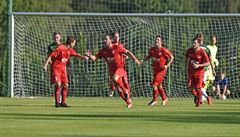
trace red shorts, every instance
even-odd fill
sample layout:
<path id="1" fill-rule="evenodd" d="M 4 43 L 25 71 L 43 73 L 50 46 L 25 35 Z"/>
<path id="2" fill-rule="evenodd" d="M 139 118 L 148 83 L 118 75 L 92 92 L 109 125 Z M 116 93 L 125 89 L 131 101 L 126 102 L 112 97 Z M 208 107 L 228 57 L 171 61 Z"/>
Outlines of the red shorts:
<path id="1" fill-rule="evenodd" d="M 118 75 L 120 78 L 125 76 L 126 74 L 126 72 L 124 68 L 119 68 L 115 71 L 114 75 Z"/>
<path id="2" fill-rule="evenodd" d="M 123 80 L 124 84 L 128 84 L 128 80 L 127 71 L 125 69 L 121 68 L 118 69 L 114 72 L 116 73 L 111 73 L 110 71 L 110 87 L 113 91 L 115 88 L 115 84 L 112 80 L 114 74 L 117 74 L 118 76 L 123 78 Z"/>
<path id="3" fill-rule="evenodd" d="M 58 83 L 58 82 L 67 84 L 68 83 L 68 79 L 66 70 L 53 70 L 52 73 L 51 79 L 51 83 Z"/>
<path id="4" fill-rule="evenodd" d="M 167 69 L 165 69 L 160 71 L 154 72 L 154 78 L 151 84 L 151 85 L 158 86 L 163 83 L 161 82 L 163 81 L 167 71 L 165 70 Z"/>
<path id="5" fill-rule="evenodd" d="M 204 85 L 203 76 L 199 76 L 201 77 L 191 77 L 189 81 L 187 82 L 189 82 L 188 85 L 189 87 L 194 88 L 200 89 L 204 87 Z"/>

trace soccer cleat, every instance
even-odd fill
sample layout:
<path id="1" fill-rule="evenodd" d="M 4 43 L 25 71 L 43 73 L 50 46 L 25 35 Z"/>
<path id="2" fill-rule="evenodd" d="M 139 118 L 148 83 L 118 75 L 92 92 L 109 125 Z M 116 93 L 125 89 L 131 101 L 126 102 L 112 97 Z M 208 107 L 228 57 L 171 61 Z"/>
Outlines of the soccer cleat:
<path id="1" fill-rule="evenodd" d="M 109 96 L 112 97 L 113 97 L 114 93 L 114 91 L 110 91 Z"/>
<path id="2" fill-rule="evenodd" d="M 196 104 L 195 106 L 196 108 L 200 108 L 200 104 Z"/>
<path id="3" fill-rule="evenodd" d="M 129 104 L 128 103 L 127 108 L 132 108 L 133 105 L 131 104 Z"/>
<path id="4" fill-rule="evenodd" d="M 164 99 L 166 100 L 162 101 L 162 106 L 165 106 L 167 104 L 168 100 L 169 99 Z"/>
<path id="5" fill-rule="evenodd" d="M 212 105 L 212 98 L 211 97 L 207 97 L 207 99 L 208 105 Z"/>
<path id="6" fill-rule="evenodd" d="M 157 101 L 152 100 L 148 105 L 149 106 L 153 106 L 157 104 Z"/>
<path id="7" fill-rule="evenodd" d="M 55 107 L 58 108 L 60 107 L 60 103 L 55 103 Z"/>
<path id="8" fill-rule="evenodd" d="M 63 107 L 70 107 L 65 103 L 61 103 L 60 106 Z"/>
<path id="9" fill-rule="evenodd" d="M 127 95 L 129 94 L 124 92 L 124 99 L 127 100 L 128 100 L 129 96 Z"/>

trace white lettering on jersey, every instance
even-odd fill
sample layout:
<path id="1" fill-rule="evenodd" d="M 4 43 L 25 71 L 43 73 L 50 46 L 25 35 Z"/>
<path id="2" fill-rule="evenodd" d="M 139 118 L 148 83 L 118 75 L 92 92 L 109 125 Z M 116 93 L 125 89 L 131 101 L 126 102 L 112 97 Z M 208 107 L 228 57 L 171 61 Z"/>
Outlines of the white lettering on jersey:
<path id="1" fill-rule="evenodd" d="M 153 61 L 156 62 L 160 62 L 160 59 L 153 57 Z"/>
<path id="2" fill-rule="evenodd" d="M 110 58 L 112 57 L 108 57 L 106 60 L 109 62 L 114 62 L 114 57 Z"/>
<path id="3" fill-rule="evenodd" d="M 63 58 L 61 62 L 67 62 L 67 59 L 65 58 Z"/>

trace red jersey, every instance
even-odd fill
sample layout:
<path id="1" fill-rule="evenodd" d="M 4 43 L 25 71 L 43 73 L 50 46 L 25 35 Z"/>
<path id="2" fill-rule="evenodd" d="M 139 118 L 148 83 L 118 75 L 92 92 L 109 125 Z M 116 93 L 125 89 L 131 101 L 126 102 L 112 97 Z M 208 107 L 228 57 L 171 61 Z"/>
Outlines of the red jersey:
<path id="1" fill-rule="evenodd" d="M 209 60 L 208 56 L 204 50 L 200 48 L 197 52 L 194 52 L 194 48 L 192 47 L 187 50 L 186 58 L 189 59 L 188 66 L 188 74 L 192 76 L 190 77 L 197 77 L 201 76 L 200 77 L 204 75 L 204 67 L 200 67 L 195 69 L 193 66 L 193 63 L 199 64 L 203 64 L 204 63 L 209 62 Z"/>
<path id="2" fill-rule="evenodd" d="M 163 66 L 165 65 L 167 59 L 169 59 L 172 54 L 167 48 L 163 47 L 159 48 L 155 47 L 153 47 L 149 49 L 149 57 L 151 57 L 153 61 L 153 65 L 154 71 L 158 71 L 163 70 Z"/>
<path id="3" fill-rule="evenodd" d="M 114 43 L 112 44 L 121 48 L 124 48 L 124 45 L 120 42 L 118 43 Z M 125 66 L 125 64 L 126 56 L 122 55 L 122 59 L 121 57 L 123 65 Z"/>
<path id="4" fill-rule="evenodd" d="M 55 59 L 54 63 L 53 61 L 52 64 L 52 68 L 55 69 L 60 70 L 64 70 L 66 69 L 66 65 L 71 55 L 72 56 L 78 56 L 78 53 L 76 52 L 71 48 L 67 48 L 67 47 L 63 45 L 59 45 L 57 49 L 53 52 L 50 55 L 51 59 L 53 56 Z"/>
<path id="5" fill-rule="evenodd" d="M 96 56 L 98 58 L 104 58 L 107 63 L 109 67 L 109 69 L 114 69 L 116 70 L 118 68 L 124 68 L 124 63 L 123 63 L 121 54 L 127 53 L 126 52 L 127 50 L 125 48 L 116 46 L 117 45 L 114 45 L 110 48 L 108 48 L 106 47 L 100 50 Z"/>

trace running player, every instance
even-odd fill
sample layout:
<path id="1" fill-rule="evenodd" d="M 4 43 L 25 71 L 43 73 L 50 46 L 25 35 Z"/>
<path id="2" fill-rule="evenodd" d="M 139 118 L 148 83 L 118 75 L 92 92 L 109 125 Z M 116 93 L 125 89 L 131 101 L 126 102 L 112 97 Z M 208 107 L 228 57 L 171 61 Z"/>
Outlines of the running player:
<path id="1" fill-rule="evenodd" d="M 100 50 L 96 55 L 97 56 L 91 55 L 93 54 L 89 51 L 86 52 L 86 55 L 90 57 L 92 60 L 96 60 L 102 58 L 107 62 L 109 68 L 110 78 L 111 79 L 113 80 L 115 84 L 121 88 L 121 91 L 119 91 L 121 97 L 127 104 L 127 108 L 131 108 L 132 106 L 131 98 L 130 97 L 128 91 L 128 89 L 124 86 L 123 77 L 126 72 L 125 73 L 124 65 L 122 61 L 122 57 L 121 54 L 128 54 L 137 64 L 141 64 L 140 63 L 136 57 L 129 51 L 126 49 L 122 47 L 117 46 L 112 44 L 112 40 L 110 35 L 106 34 L 104 39 L 105 45 L 105 47 Z"/>

